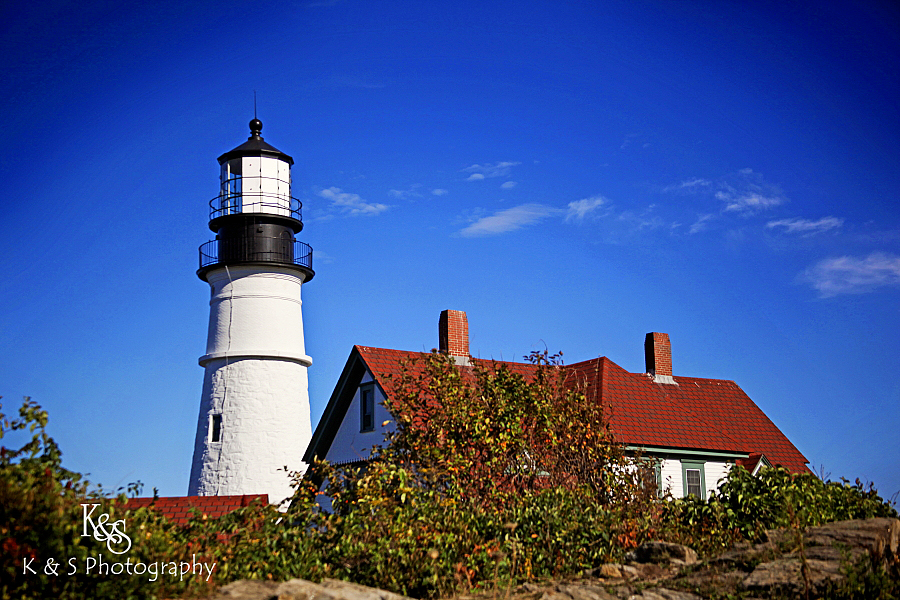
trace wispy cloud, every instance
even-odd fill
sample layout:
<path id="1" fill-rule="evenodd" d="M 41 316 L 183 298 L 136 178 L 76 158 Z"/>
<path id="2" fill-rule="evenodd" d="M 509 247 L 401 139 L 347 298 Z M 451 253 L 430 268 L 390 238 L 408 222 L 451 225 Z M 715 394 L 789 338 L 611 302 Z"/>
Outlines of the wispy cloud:
<path id="1" fill-rule="evenodd" d="M 422 197 L 422 194 L 418 190 L 418 188 L 422 187 L 421 184 L 412 184 L 405 190 L 391 189 L 388 193 L 393 197 L 399 199 L 407 199 L 413 197 Z"/>
<path id="2" fill-rule="evenodd" d="M 679 183 L 663 187 L 661 191 L 665 193 L 670 192 L 675 192 L 679 191 L 683 192 L 688 191 L 695 191 L 699 189 L 707 188 L 712 185 L 712 182 L 706 179 L 698 178 L 695 178 L 683 181 Z"/>
<path id="3" fill-rule="evenodd" d="M 712 214 L 706 213 L 708 214 L 700 214 L 695 222 L 690 226 L 689 230 L 689 234 L 695 234 L 704 230 L 708 227 L 708 222 L 715 216 Z"/>
<path id="4" fill-rule="evenodd" d="M 617 221 L 626 225 L 626 231 L 631 234 L 638 233 L 647 230 L 653 230 L 662 227 L 664 224 L 663 220 L 655 214 L 656 205 L 652 204 L 639 213 L 629 210 L 622 211 L 616 218 Z"/>
<path id="5" fill-rule="evenodd" d="M 365 201 L 357 194 L 345 192 L 335 186 L 318 191 L 318 195 L 331 201 L 331 206 L 350 216 L 373 216 L 385 211 L 390 206 L 380 203 L 370 203 Z"/>
<path id="6" fill-rule="evenodd" d="M 820 297 L 826 298 L 844 294 L 856 294 L 870 292 L 878 288 L 888 286 L 900 286 L 900 256 L 879 252 L 874 252 L 865 258 L 846 256 L 824 259 L 801 273 L 801 279 L 811 284 L 819 293 Z"/>
<path id="7" fill-rule="evenodd" d="M 603 197 L 598 195 L 574 201 L 569 203 L 567 208 L 565 222 L 580 221 L 606 203 L 608 201 Z"/>
<path id="8" fill-rule="evenodd" d="M 742 216 L 749 216 L 765 210 L 785 203 L 786 199 L 778 187 L 766 182 L 760 173 L 755 173 L 750 167 L 739 170 L 736 174 L 725 178 L 717 184 L 718 190 L 715 194 L 716 198 L 725 203 L 724 212 L 734 212 Z"/>
<path id="9" fill-rule="evenodd" d="M 522 164 L 520 162 L 512 161 L 502 161 L 492 164 L 488 163 L 482 164 L 475 164 L 460 170 L 471 175 L 465 181 L 475 181 L 493 177 L 508 176 L 510 172 L 511 167 Z"/>
<path id="10" fill-rule="evenodd" d="M 449 193 L 448 190 L 440 188 L 436 188 L 431 190 L 431 194 L 435 195 L 436 196 L 443 196 Z"/>
<path id="11" fill-rule="evenodd" d="M 501 190 L 502 189 L 510 189 L 514 188 L 517 184 L 517 182 L 515 181 L 507 181 L 500 185 Z"/>
<path id="12" fill-rule="evenodd" d="M 711 195 L 724 204 L 721 212 L 728 212 L 747 217 L 782 204 L 787 201 L 779 188 L 766 182 L 761 175 L 748 167 L 715 180 L 696 177 L 663 187 L 660 192 L 702 196 Z"/>
<path id="13" fill-rule="evenodd" d="M 815 221 L 801 218 L 785 219 L 769 221 L 765 226 L 770 229 L 782 227 L 786 233 L 800 233 L 806 235 L 811 235 L 838 228 L 843 225 L 845 219 L 828 216 Z"/>
<path id="14" fill-rule="evenodd" d="M 503 210 L 489 216 L 481 218 L 461 230 L 459 234 L 464 237 L 477 237 L 494 235 L 516 230 L 535 223 L 552 215 L 561 212 L 557 209 L 546 205 L 530 203 Z"/>
<path id="15" fill-rule="evenodd" d="M 753 191 L 744 191 L 731 189 L 716 192 L 715 197 L 720 200 L 726 203 L 724 210 L 727 212 L 736 212 L 743 215 L 749 215 L 782 204 L 785 200 L 778 196 L 769 196 Z"/>

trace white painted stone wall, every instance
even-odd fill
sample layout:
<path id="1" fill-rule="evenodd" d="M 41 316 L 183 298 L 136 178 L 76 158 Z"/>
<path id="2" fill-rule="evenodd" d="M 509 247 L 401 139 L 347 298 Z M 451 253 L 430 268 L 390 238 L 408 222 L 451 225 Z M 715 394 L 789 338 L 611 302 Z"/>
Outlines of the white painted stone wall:
<path id="1" fill-rule="evenodd" d="M 376 384 L 375 389 L 375 397 L 374 430 L 369 432 L 361 432 L 361 419 L 360 392 L 358 387 L 355 391 L 354 397 L 338 430 L 325 458 L 333 464 L 340 464 L 368 459 L 373 444 L 383 444 L 385 431 L 393 430 L 393 422 L 390 414 L 383 405 L 384 398 Z M 361 385 L 373 381 L 371 374 L 367 370 L 361 381 Z M 384 421 L 390 421 L 387 426 L 383 428 Z"/>
<path id="2" fill-rule="evenodd" d="M 301 291 L 303 275 L 295 270 L 274 266 L 258 267 L 236 266 L 220 268 L 207 274 L 207 279 L 211 287 L 210 313 L 207 346 L 207 354 L 200 358 L 201 365 L 215 358 L 246 356 L 273 357 L 295 360 L 307 366 L 311 365 L 311 358 L 306 355 L 303 330 Z"/>
<path id="3" fill-rule="evenodd" d="M 267 493 L 271 503 L 275 504 L 292 495 L 287 469 L 301 471 L 305 469 L 302 456 L 311 437 L 306 367 L 292 361 L 247 359 L 226 360 L 217 359 L 207 363 L 195 443 L 195 450 L 188 495 L 235 495 Z M 211 442 L 209 426 L 213 414 L 222 414 L 220 442 Z"/>
<path id="4" fill-rule="evenodd" d="M 198 362 L 206 369 L 188 495 L 224 495 L 268 493 L 270 502 L 277 503 L 292 494 L 285 469 L 304 471 L 302 456 L 311 438 L 307 369 L 312 361 L 305 351 L 300 294 L 303 275 L 295 271 L 274 266 L 260 267 L 240 267 L 216 269 L 207 275 L 211 288 L 210 316 L 207 352 Z M 222 419 L 220 442 L 211 441 L 210 416 L 219 413 Z"/>

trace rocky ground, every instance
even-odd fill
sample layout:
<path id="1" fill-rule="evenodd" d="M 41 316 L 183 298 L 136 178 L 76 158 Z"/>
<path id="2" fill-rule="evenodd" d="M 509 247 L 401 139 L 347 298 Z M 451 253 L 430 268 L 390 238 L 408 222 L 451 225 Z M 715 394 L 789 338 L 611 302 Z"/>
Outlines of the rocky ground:
<path id="1" fill-rule="evenodd" d="M 884 565 L 897 572 L 900 519 L 880 518 L 838 522 L 802 531 L 779 530 L 768 532 L 767 539 L 755 544 L 741 544 L 711 560 L 699 561 L 695 552 L 684 546 L 662 542 L 648 542 L 629 554 L 626 564 L 604 564 L 574 580 L 541 584 L 526 584 L 518 588 L 462 597 L 458 600 L 695 600 L 713 598 L 828 598 L 841 586 L 857 585 L 856 577 Z M 252 581 L 238 581 L 223 587 L 210 600 L 408 600 L 404 596 L 343 581 L 326 580 L 318 584 L 297 579 L 281 583 Z"/>

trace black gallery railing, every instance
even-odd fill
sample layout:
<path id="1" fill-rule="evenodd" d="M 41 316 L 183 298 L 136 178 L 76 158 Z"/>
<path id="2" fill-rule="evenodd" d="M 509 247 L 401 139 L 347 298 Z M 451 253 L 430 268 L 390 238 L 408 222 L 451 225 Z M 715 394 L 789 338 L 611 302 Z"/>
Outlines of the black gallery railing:
<path id="1" fill-rule="evenodd" d="M 282 238 L 263 236 L 255 236 L 251 238 L 242 238 L 234 240 L 212 240 L 200 246 L 199 251 L 199 260 L 201 269 L 218 264 L 229 264 L 241 262 L 263 262 L 298 265 L 312 270 L 312 249 L 308 244 L 295 240 L 286 240 Z"/>
<path id="2" fill-rule="evenodd" d="M 228 215 L 260 213 L 277 215 L 289 217 L 302 222 L 302 204 L 299 199 L 284 194 L 260 192 L 233 192 L 219 195 L 210 200 L 209 204 L 210 208 L 209 220 Z"/>

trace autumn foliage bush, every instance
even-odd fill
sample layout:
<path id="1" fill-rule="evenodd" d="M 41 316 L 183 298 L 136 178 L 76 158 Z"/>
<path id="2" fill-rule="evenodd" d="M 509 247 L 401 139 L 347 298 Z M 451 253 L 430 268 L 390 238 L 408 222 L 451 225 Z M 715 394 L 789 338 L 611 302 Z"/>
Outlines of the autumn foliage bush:
<path id="1" fill-rule="evenodd" d="M 383 447 L 376 449 L 366 467 L 355 471 L 337 471 L 327 465 L 318 465 L 318 477 L 326 482 L 333 513 L 325 519 L 324 534 L 332 536 L 323 562 L 329 574 L 418 596 L 450 594 L 485 585 L 509 585 L 517 581 L 562 576 L 614 560 L 652 533 L 660 511 L 654 484 L 613 439 L 598 405 L 587 402 L 582 388 L 565 381 L 556 356 L 532 354 L 535 367 L 529 379 L 501 364 L 458 368 L 451 357 L 434 352 L 419 362 L 406 365 L 386 405 L 396 421 Z"/>
<path id="2" fill-rule="evenodd" d="M 622 561 L 626 552 L 649 538 L 678 541 L 710 554 L 741 539 L 756 540 L 767 528 L 808 526 L 838 519 L 897 515 L 870 487 L 822 481 L 811 474 L 793 475 L 776 467 L 755 476 L 735 467 L 717 493 L 706 500 L 659 498 L 648 459 L 628 452 L 613 438 L 599 406 L 587 400 L 585 389 L 564 377 L 557 355 L 532 354 L 533 369 L 516 373 L 500 363 L 458 368 L 450 357 L 436 352 L 406 366 L 394 381 L 388 408 L 395 419 L 390 434 L 364 466 L 340 468 L 318 461 L 303 476 L 295 475 L 296 494 L 287 513 L 257 503 L 215 520 L 199 514 L 185 527 L 175 527 L 148 509 L 131 510 L 62 467 L 60 450 L 46 432 L 47 414 L 28 400 L 12 421 L 0 415 L 3 431 L 31 429 L 32 440 L 17 450 L 3 448 L 0 463 L 0 598 L 165 598 L 204 595 L 214 585 L 240 579 L 341 578 L 417 597 L 445 597 L 476 588 L 504 588 L 523 581 L 569 576 L 607 562 Z M 87 556 L 108 553 L 103 545 L 81 534 L 83 501 L 102 501 L 113 518 L 125 518 L 134 544 L 128 555 L 135 561 L 180 561 L 193 557 L 216 566 L 209 585 L 201 578 L 146 577 L 22 574 L 22 560 Z"/>

